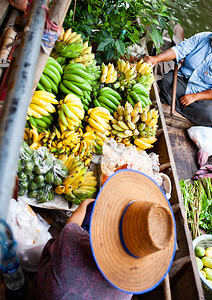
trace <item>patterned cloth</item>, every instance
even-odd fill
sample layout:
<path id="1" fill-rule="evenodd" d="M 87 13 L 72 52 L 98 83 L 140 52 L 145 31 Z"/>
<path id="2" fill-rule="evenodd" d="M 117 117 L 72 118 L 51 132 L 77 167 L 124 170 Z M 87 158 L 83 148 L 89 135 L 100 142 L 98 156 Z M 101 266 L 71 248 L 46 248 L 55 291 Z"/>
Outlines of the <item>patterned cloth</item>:
<path id="1" fill-rule="evenodd" d="M 92 299 L 99 300 L 127 300 L 132 298 L 132 295 L 120 291 L 107 282 L 98 269 L 92 255 L 89 238 L 89 233 L 74 223 L 68 223 L 62 230 L 59 236 L 55 239 L 51 239 L 46 245 L 43 251 L 39 267 L 34 286 L 36 298 L 39 300 L 88 300 Z"/>

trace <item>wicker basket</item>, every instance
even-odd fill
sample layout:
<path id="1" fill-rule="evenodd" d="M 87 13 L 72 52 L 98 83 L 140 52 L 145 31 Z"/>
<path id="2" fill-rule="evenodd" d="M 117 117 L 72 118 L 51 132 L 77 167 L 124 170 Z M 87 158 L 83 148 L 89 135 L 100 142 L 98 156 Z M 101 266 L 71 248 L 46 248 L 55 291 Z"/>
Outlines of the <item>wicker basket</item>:
<path id="1" fill-rule="evenodd" d="M 194 250 L 196 246 L 200 246 L 206 249 L 208 247 L 212 247 L 212 235 L 206 234 L 202 235 L 201 235 L 194 239 L 193 244 L 193 248 Z M 206 300 L 212 300 L 212 286 L 208 283 L 206 279 L 200 271 L 199 270 L 199 274 L 201 279 Z"/>

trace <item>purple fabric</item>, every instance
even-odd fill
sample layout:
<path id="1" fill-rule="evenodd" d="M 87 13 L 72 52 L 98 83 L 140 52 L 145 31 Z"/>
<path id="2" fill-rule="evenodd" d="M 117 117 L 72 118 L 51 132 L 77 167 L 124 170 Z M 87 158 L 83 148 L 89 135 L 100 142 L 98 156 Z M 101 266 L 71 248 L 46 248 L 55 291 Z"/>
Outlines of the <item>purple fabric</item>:
<path id="1" fill-rule="evenodd" d="M 59 236 L 55 239 L 51 239 L 46 245 L 43 251 L 34 286 L 36 298 L 40 300 L 79 300 L 84 299 L 107 300 L 127 300 L 132 298 L 132 295 L 120 291 L 107 282 L 98 269 L 92 255 L 89 238 L 89 233 L 74 223 L 68 223 L 62 230 Z"/>

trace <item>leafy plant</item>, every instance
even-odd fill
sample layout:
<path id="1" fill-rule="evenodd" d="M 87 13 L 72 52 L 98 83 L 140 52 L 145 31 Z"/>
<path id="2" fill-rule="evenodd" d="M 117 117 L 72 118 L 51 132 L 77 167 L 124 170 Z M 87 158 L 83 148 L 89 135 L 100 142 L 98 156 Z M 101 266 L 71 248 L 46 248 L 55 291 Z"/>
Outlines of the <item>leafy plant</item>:
<path id="1" fill-rule="evenodd" d="M 96 54 L 96 58 L 99 63 L 115 60 L 119 57 L 124 55 L 127 51 L 128 46 L 132 44 L 139 43 L 140 39 L 148 35 L 158 50 L 163 43 L 163 32 L 165 28 L 172 38 L 175 18 L 171 14 L 167 6 L 168 0 L 106 0 L 102 1 L 98 0 L 78 0 L 75 8 L 72 2 L 69 11 L 65 19 L 64 24 L 65 29 L 72 27 L 74 31 L 81 33 L 84 40 L 89 40 L 91 43 Z"/>

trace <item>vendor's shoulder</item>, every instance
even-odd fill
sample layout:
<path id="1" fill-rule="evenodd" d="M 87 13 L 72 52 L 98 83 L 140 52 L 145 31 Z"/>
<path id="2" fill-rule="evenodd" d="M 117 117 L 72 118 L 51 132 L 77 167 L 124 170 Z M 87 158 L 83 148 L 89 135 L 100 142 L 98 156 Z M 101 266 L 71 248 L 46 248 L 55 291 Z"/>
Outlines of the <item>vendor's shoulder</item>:
<path id="1" fill-rule="evenodd" d="M 211 37 L 212 36 L 212 32 L 208 32 L 210 31 L 206 32 L 201 32 L 194 35 L 194 37 L 200 38 L 204 38 Z"/>

